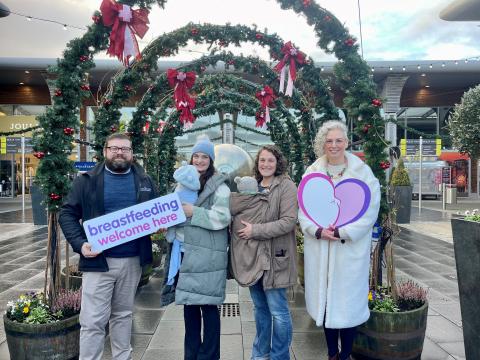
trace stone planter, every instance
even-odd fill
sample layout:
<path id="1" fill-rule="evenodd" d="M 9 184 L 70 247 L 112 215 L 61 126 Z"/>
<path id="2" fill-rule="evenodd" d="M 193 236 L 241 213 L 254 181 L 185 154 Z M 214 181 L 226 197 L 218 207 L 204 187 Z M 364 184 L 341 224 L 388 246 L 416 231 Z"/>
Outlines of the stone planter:
<path id="1" fill-rule="evenodd" d="M 356 360 L 409 360 L 420 359 L 423 347 L 427 321 L 428 307 L 428 302 L 421 307 L 412 311 L 392 313 L 386 312 L 371 311 L 369 320 L 357 328 L 358 330 L 354 344 L 352 354 Z"/>
<path id="2" fill-rule="evenodd" d="M 412 186 L 392 186 L 391 191 L 391 198 L 392 204 L 396 211 L 396 224 L 405 224 L 410 223 L 411 206 L 412 194 Z"/>
<path id="3" fill-rule="evenodd" d="M 478 343 L 480 338 L 480 236 L 480 223 L 456 218 L 451 219 L 458 282 L 464 339 L 466 360 L 475 360 L 480 359 L 480 348 Z"/>
<path id="4" fill-rule="evenodd" d="M 161 265 L 162 255 L 161 253 L 157 254 L 153 254 L 152 268 L 156 268 L 160 266 Z"/>
<path id="5" fill-rule="evenodd" d="M 46 359 L 65 360 L 78 358 L 79 354 L 79 341 L 80 327 L 78 315 L 50 324 L 25 324 L 11 321 L 5 314 L 3 318 L 7 342 L 10 354 L 10 358 L 16 360 L 42 360 Z"/>

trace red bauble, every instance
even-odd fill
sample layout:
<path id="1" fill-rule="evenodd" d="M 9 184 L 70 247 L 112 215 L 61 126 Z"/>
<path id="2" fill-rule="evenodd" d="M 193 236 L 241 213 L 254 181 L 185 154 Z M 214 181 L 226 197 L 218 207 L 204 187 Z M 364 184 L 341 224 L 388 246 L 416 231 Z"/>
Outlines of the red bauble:
<path id="1" fill-rule="evenodd" d="M 113 125 L 110 127 L 110 131 L 113 133 L 117 132 L 117 128 Z"/>
<path id="2" fill-rule="evenodd" d="M 113 104 L 111 103 L 113 103 L 111 99 L 105 99 L 103 103 L 104 105 L 105 106 L 109 106 Z"/>
<path id="3" fill-rule="evenodd" d="M 303 4 L 306 8 L 307 7 L 311 5 L 311 0 L 303 0 Z"/>
<path id="4" fill-rule="evenodd" d="M 346 45 L 351 47 L 352 46 L 355 44 L 355 40 L 351 38 L 348 38 L 348 39 L 343 42 L 346 44 Z"/>
<path id="5" fill-rule="evenodd" d="M 232 59 L 228 60 L 227 64 L 230 65 L 234 65 L 235 63 L 236 62 Z"/>
<path id="6" fill-rule="evenodd" d="M 202 65 L 200 69 L 202 71 L 200 72 L 205 72 L 206 70 L 206 66 Z"/>
<path id="7" fill-rule="evenodd" d="M 324 21 L 329 22 L 333 19 L 328 15 L 327 14 L 324 18 Z"/>
<path id="8" fill-rule="evenodd" d="M 263 34 L 259 33 L 258 33 L 255 35 L 256 39 L 261 40 L 259 39 L 263 39 Z"/>
<path id="9" fill-rule="evenodd" d="M 74 130 L 75 131 L 73 128 L 67 127 L 63 129 L 64 134 L 69 136 L 74 134 Z"/>
<path id="10" fill-rule="evenodd" d="M 54 93 L 55 96 L 58 97 L 62 96 L 62 91 L 60 89 L 56 89 Z"/>
<path id="11" fill-rule="evenodd" d="M 129 85 L 125 85 L 124 88 L 125 91 L 129 92 L 133 90 L 133 87 Z"/>
<path id="12" fill-rule="evenodd" d="M 199 30 L 196 28 L 192 28 L 191 30 L 191 34 L 195 36 L 199 34 Z"/>
<path id="13" fill-rule="evenodd" d="M 220 47 L 224 47 L 227 46 L 227 42 L 223 40 L 220 40 L 218 43 L 218 44 Z"/>
<path id="14" fill-rule="evenodd" d="M 363 131 L 364 133 L 368 133 L 369 129 L 373 126 L 370 124 L 366 124 L 365 126 L 364 124 Z"/>
<path id="15" fill-rule="evenodd" d="M 82 62 L 86 62 L 89 58 L 87 55 L 83 55 L 79 57 L 79 60 Z"/>
<path id="16" fill-rule="evenodd" d="M 389 168 L 391 164 L 390 163 L 389 161 L 381 161 L 380 163 L 380 167 L 385 170 Z"/>
<path id="17" fill-rule="evenodd" d="M 42 159 L 45 155 L 45 153 L 41 151 L 37 151 L 39 152 L 34 152 L 33 155 L 35 157 L 38 159 Z"/>
<path id="18" fill-rule="evenodd" d="M 101 17 L 97 15 L 93 15 L 92 17 L 92 21 L 96 24 L 100 23 Z"/>
<path id="19" fill-rule="evenodd" d="M 377 107 L 381 107 L 382 105 L 382 101 L 379 99 L 373 99 L 371 103 L 372 103 L 373 106 Z"/>
<path id="20" fill-rule="evenodd" d="M 50 193 L 49 195 L 50 199 L 55 201 L 60 199 L 61 198 L 60 195 L 59 195 L 55 193 Z"/>
<path id="21" fill-rule="evenodd" d="M 83 90 L 86 91 L 90 91 L 90 86 L 87 84 L 83 84 L 79 87 Z"/>

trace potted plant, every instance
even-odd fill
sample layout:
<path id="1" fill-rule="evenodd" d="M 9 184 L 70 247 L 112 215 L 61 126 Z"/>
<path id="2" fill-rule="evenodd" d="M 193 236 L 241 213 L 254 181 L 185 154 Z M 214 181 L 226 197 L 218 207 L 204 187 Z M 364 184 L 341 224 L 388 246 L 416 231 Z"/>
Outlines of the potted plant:
<path id="1" fill-rule="evenodd" d="M 301 286 L 304 287 L 305 282 L 304 281 L 304 238 L 299 226 L 298 225 L 296 233 L 297 255 L 297 261 L 298 279 Z"/>
<path id="2" fill-rule="evenodd" d="M 382 228 L 381 236 L 372 255 L 372 263 L 369 299 L 370 316 L 367 322 L 358 327 L 352 354 L 358 360 L 366 359 L 373 360 L 409 360 L 420 359 L 423 347 L 426 328 L 428 311 L 427 292 L 420 286 L 412 281 L 396 282 L 392 240 L 395 234 L 388 225 Z M 383 259 L 385 259 L 386 267 L 386 281 L 382 282 L 381 268 Z M 390 219 L 387 219 L 387 224 L 391 225 Z"/>
<path id="3" fill-rule="evenodd" d="M 411 206 L 412 192 L 412 188 L 408 173 L 405 167 L 402 159 L 400 159 L 392 174 L 392 177 L 390 182 L 391 190 L 391 198 L 392 206 L 395 210 L 396 222 L 398 224 L 410 223 Z"/>
<path id="4" fill-rule="evenodd" d="M 480 339 L 480 298 L 478 295 L 480 292 L 480 214 L 477 209 L 470 212 L 467 211 L 463 218 L 456 217 L 451 219 L 457 274 L 463 329 L 464 342 L 466 359 L 480 359 L 480 349 L 478 345 L 478 339 Z"/>
<path id="5" fill-rule="evenodd" d="M 57 295 L 51 306 L 49 304 L 43 293 L 28 293 L 20 296 L 17 300 L 9 302 L 3 318 L 6 336 L 11 359 L 71 359 L 79 356 L 79 333 L 80 329 L 79 316 L 81 301 L 81 289 L 76 290 L 61 290 Z"/>
<path id="6" fill-rule="evenodd" d="M 68 286 L 69 289 L 75 290 L 81 288 L 82 284 L 82 273 L 78 268 L 78 262 L 77 264 L 73 264 L 69 266 L 69 271 L 67 271 L 67 267 L 63 267 L 61 274 L 61 284 L 62 288 L 67 288 L 67 282 L 66 280 L 67 276 L 69 277 Z"/>

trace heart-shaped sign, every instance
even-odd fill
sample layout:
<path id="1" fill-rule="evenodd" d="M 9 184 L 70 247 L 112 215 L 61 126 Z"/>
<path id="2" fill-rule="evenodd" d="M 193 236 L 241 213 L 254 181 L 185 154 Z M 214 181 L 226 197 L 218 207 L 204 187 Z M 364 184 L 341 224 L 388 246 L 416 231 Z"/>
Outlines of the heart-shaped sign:
<path id="1" fill-rule="evenodd" d="M 330 226 L 341 227 L 351 223 L 357 220 L 365 213 L 369 206 L 371 197 L 370 189 L 363 181 L 355 179 L 346 179 L 334 185 L 330 178 L 325 174 L 319 172 L 306 175 L 300 183 L 298 191 L 298 199 L 300 208 L 307 217 L 318 226 L 325 228 Z"/>

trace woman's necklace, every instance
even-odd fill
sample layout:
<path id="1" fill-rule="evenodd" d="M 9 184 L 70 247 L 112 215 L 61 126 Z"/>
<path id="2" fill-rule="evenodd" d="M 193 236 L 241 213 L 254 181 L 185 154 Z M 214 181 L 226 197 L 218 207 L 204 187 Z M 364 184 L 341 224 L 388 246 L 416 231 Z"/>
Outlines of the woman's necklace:
<path id="1" fill-rule="evenodd" d="M 331 178 L 329 179 L 337 179 L 341 178 L 344 174 L 347 168 L 348 164 L 346 163 L 344 167 L 336 174 L 333 174 L 329 172 L 328 168 L 329 166 L 333 168 L 335 167 L 339 167 L 339 165 L 335 165 L 327 164 L 326 174 Z"/>

